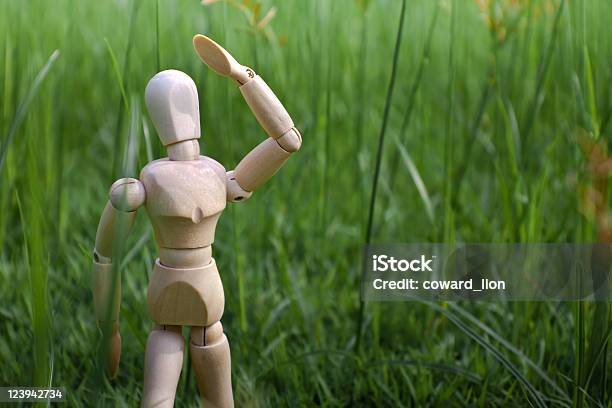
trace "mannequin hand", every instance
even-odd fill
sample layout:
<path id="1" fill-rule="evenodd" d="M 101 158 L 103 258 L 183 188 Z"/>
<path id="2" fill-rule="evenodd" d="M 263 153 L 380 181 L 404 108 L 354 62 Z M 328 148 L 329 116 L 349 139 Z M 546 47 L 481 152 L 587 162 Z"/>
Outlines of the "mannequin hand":
<path id="1" fill-rule="evenodd" d="M 240 85 L 245 84 L 256 76 L 253 70 L 238 63 L 229 52 L 211 39 L 198 33 L 193 39 L 193 44 L 195 49 L 201 60 L 213 70 L 219 74 L 233 79 Z"/>
<path id="2" fill-rule="evenodd" d="M 105 327 L 104 322 L 98 321 L 98 326 L 104 339 L 103 341 L 106 341 L 106 350 L 107 354 L 106 358 L 106 370 L 107 376 L 111 379 L 115 378 L 117 374 L 121 355 L 122 342 L 121 335 L 120 335 L 118 322 L 113 322 L 110 328 L 110 333 L 107 338 L 104 334 Z"/>
<path id="3" fill-rule="evenodd" d="M 118 372 L 119 365 L 121 354 L 121 349 L 122 343 L 121 336 L 118 330 L 109 338 L 108 348 L 107 369 L 107 373 L 108 377 L 112 379 L 115 378 Z"/>

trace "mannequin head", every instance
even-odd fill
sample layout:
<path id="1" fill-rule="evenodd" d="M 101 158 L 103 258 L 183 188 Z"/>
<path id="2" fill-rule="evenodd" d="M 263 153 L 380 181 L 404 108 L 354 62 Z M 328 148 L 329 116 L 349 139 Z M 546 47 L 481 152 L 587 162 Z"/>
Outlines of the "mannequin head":
<path id="1" fill-rule="evenodd" d="M 200 133 L 199 105 L 196 84 L 186 73 L 176 70 L 166 70 L 156 74 L 149 82 L 145 91 L 145 99 L 148 110 L 163 145 L 168 148 L 169 155 L 172 159 L 172 152 L 178 151 L 184 153 L 187 149 L 190 153 L 197 146 Z M 197 154 L 199 156 L 199 146 Z"/>

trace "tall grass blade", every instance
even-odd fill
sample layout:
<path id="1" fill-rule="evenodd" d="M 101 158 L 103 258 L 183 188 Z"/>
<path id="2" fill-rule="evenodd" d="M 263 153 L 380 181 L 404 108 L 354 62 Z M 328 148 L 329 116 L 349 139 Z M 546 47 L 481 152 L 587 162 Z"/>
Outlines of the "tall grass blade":
<path id="1" fill-rule="evenodd" d="M 33 340 L 34 364 L 32 368 L 32 380 L 34 385 L 38 387 L 50 387 L 52 360 L 51 329 L 47 287 L 48 281 L 47 269 L 48 264 L 45 260 L 42 238 L 44 234 L 41 221 L 42 213 L 39 204 L 29 199 L 24 208 L 17 192 L 16 199 L 22 225 L 27 226 L 23 231 L 25 244 L 24 252 L 29 280 L 30 291 L 29 295 L 32 304 L 31 317 L 31 331 Z M 36 194 L 34 185 L 29 184 L 28 195 L 32 193 Z M 37 165 L 30 160 L 30 169 Z M 25 217 L 26 211 L 29 216 Z"/>
<path id="2" fill-rule="evenodd" d="M 434 14 L 432 17 L 427 30 L 427 36 L 417 71 L 417 73 L 411 85 L 407 100 L 407 104 L 399 133 L 399 139 L 398 143 L 402 145 L 406 144 L 407 140 L 406 133 L 411 120 L 415 105 L 416 96 L 421 84 L 425 68 L 429 62 L 433 37 L 438 19 L 439 7 L 436 3 L 434 7 Z M 398 153 L 395 153 L 391 162 L 391 169 L 389 185 L 392 190 L 394 186 L 398 171 L 399 161 Z"/>
<path id="3" fill-rule="evenodd" d="M 375 169 L 372 185 L 368 215 L 368 220 L 366 229 L 365 244 L 371 244 L 373 223 L 375 212 L 376 196 L 381 166 L 385 135 L 387 127 L 396 78 L 400 47 L 401 47 L 402 35 L 405 17 L 406 0 L 402 0 L 401 10 L 394 51 L 391 74 L 387 91 L 386 99 L 381 127 L 380 131 L 376 156 Z M 357 320 L 355 350 L 359 350 L 361 342 L 362 328 L 365 310 L 365 303 L 361 300 L 360 303 Z"/>
<path id="4" fill-rule="evenodd" d="M 357 66 L 358 66 L 356 92 L 355 103 L 356 105 L 354 121 L 355 126 L 354 130 L 356 143 L 354 152 L 355 158 L 359 158 L 359 154 L 363 146 L 364 121 L 365 107 L 367 103 L 365 99 L 365 81 L 367 65 L 367 43 L 368 33 L 367 10 L 368 2 L 358 2 L 361 19 L 359 50 Z M 366 194 L 367 189 L 361 189 L 359 207 L 360 213 L 363 213 L 365 205 L 367 199 Z M 361 216 L 359 221 L 362 235 L 365 231 L 365 218 Z M 355 160 L 355 173 L 360 172 L 361 168 L 359 164 L 359 160 Z"/>
<path id="5" fill-rule="evenodd" d="M 325 123 L 324 136 L 325 140 L 324 144 L 323 167 L 321 188 L 320 201 L 320 225 L 321 231 L 320 235 L 324 238 L 327 225 L 326 221 L 327 215 L 326 211 L 328 198 L 329 173 L 330 167 L 329 161 L 331 145 L 331 126 L 332 122 L 331 118 L 332 114 L 332 88 L 333 66 L 332 57 L 335 50 L 329 43 L 327 51 L 327 71 L 326 76 L 327 85 L 325 99 Z M 333 17 L 334 2 L 330 2 L 329 19 Z M 333 24 L 329 24 L 330 31 L 327 35 L 332 36 L 331 32 Z"/>
<path id="6" fill-rule="evenodd" d="M 459 313 L 470 322 L 475 325 L 484 332 L 493 338 L 503 346 L 513 353 L 523 361 L 531 368 L 558 393 L 561 398 L 567 402 L 571 402 L 570 396 L 535 363 L 520 350 L 513 345 L 488 326 L 474 316 L 465 309 L 453 302 L 448 302 L 448 307 Z"/>
<path id="7" fill-rule="evenodd" d="M 451 4 L 451 19 L 450 34 L 448 54 L 448 72 L 447 95 L 447 111 L 445 127 L 444 152 L 444 191 L 443 195 L 444 199 L 443 238 L 445 242 L 452 242 L 454 234 L 454 214 L 452 206 L 453 180 L 454 134 L 454 128 L 453 124 L 455 104 L 455 78 L 456 74 L 455 65 L 455 46 L 459 3 L 455 0 Z"/>
<path id="8" fill-rule="evenodd" d="M 114 140 L 114 145 L 116 149 L 120 149 L 122 144 L 122 138 L 121 133 L 124 115 L 130 113 L 126 90 L 128 89 L 127 82 L 127 76 L 130 63 L 129 57 L 133 42 L 136 14 L 141 1 L 133 0 L 130 11 L 128 27 L 128 34 L 127 43 L 124 56 L 123 70 L 121 76 L 119 73 L 119 66 L 112 48 L 105 37 L 105 41 L 111 60 L 116 79 L 120 89 L 121 95 L 118 106 Z M 116 178 L 121 169 L 121 164 L 120 157 L 116 153 L 113 157 L 111 172 L 111 178 Z"/>
<path id="9" fill-rule="evenodd" d="M 606 370 L 607 359 L 605 358 L 610 338 L 612 333 L 608 327 L 606 335 L 602 339 L 599 350 L 594 350 L 593 356 L 589 355 L 589 360 L 596 363 L 590 363 L 590 370 L 585 382 L 587 390 L 588 389 L 593 378 L 600 381 L 597 385 L 600 395 L 597 396 L 601 402 L 604 402 L 606 392 L 605 387 L 607 376 Z M 598 361 L 601 364 L 597 364 Z"/>
<path id="10" fill-rule="evenodd" d="M 104 40 L 111 62 L 114 74 L 117 82 L 119 86 L 121 98 L 124 107 L 129 111 L 129 102 L 126 93 L 124 85 L 123 80 L 117 60 L 117 59 L 112 47 L 105 37 Z"/>
<path id="11" fill-rule="evenodd" d="M 575 320 L 576 324 L 574 360 L 575 362 L 574 384 L 573 407 L 580 408 L 584 406 L 584 395 L 582 391 L 584 382 L 585 338 L 585 304 L 581 301 L 577 301 L 575 304 Z"/>
<path id="12" fill-rule="evenodd" d="M 458 328 L 486 350 L 490 352 L 496 360 L 498 360 L 519 382 L 533 399 L 536 405 L 541 408 L 547 407 L 542 395 L 520 371 L 517 367 L 512 364 L 509 359 L 494 346 L 462 321 L 459 317 L 447 309 L 442 307 L 435 303 L 423 301 L 421 303 L 425 304 L 431 308 L 441 313 L 445 316 Z"/>
<path id="13" fill-rule="evenodd" d="M 537 73 L 536 84 L 536 88 L 531 102 L 526 113 L 526 117 L 525 124 L 521 132 L 523 139 L 521 146 L 522 150 L 521 157 L 525 159 L 528 145 L 528 139 L 533 128 L 536 116 L 537 116 L 543 95 L 543 91 L 553 54 L 556 48 L 556 44 L 557 40 L 561 17 L 564 9 L 565 0 L 561 0 L 555 16 L 550 40 Z"/>
<path id="14" fill-rule="evenodd" d="M 434 217 L 433 208 L 429 194 L 420 174 L 413 161 L 410 155 L 405 148 L 397 138 L 395 138 L 394 142 L 409 173 L 419 193 L 419 195 L 424 206 L 428 217 L 433 225 Z"/>
<path id="15" fill-rule="evenodd" d="M 126 263 L 126 258 L 132 255 L 127 250 L 126 240 L 129 230 L 129 216 L 127 212 L 120 211 L 116 220 L 112 250 L 112 261 L 110 289 L 107 296 L 112 296 L 116 287 L 121 285 L 121 272 Z M 123 153 L 121 162 L 122 174 L 126 176 L 134 176 L 136 171 L 136 166 L 141 119 L 139 103 L 136 97 L 134 97 L 131 104 L 126 106 L 131 106 L 130 117 L 130 123 L 127 144 Z M 112 335 L 112 319 L 107 319 L 100 324 L 102 332 L 101 341 L 97 357 L 97 394 L 102 391 L 101 387 L 104 382 L 105 371 L 109 353 L 109 342 Z M 104 302 L 107 304 L 106 316 L 110 316 L 115 312 L 111 309 L 114 307 L 113 302 L 108 299 Z"/>
<path id="16" fill-rule="evenodd" d="M 451 204 L 455 207 L 459 207 L 457 203 L 468 167 L 471 161 L 474 148 L 477 139 L 478 131 L 482 122 L 490 98 L 491 88 L 491 73 L 489 73 L 478 103 L 478 107 L 470 128 L 470 138 L 466 145 L 466 149 L 459 165 L 457 165 L 454 175 L 454 179 L 455 187 L 452 192 Z"/>
<path id="17" fill-rule="evenodd" d="M 160 47 L 160 29 L 159 6 L 159 0 L 155 0 L 156 8 L 155 7 L 156 28 L 155 32 L 156 36 L 156 72 L 159 72 L 161 70 Z"/>
<path id="18" fill-rule="evenodd" d="M 598 140 L 599 136 L 599 132 L 600 128 L 597 110 L 596 101 L 596 96 L 591 61 L 589 53 L 588 48 L 585 43 L 583 49 L 585 69 L 586 87 L 588 91 L 587 99 L 588 103 L 589 114 L 591 121 L 591 129 L 593 133 L 593 137 Z"/>
<path id="19" fill-rule="evenodd" d="M 612 254 L 609 244 L 596 245 L 591 256 L 591 279 L 593 288 L 599 288 L 596 294 L 592 315 L 586 362 L 584 370 L 584 388 L 590 391 L 593 397 L 603 402 L 605 398 L 606 388 L 606 354 L 610 332 L 610 307 L 609 300 L 610 269 L 612 262 Z M 605 234 L 600 226 L 599 241 L 606 241 Z"/>
<path id="20" fill-rule="evenodd" d="M 2 175 L 4 162 L 10 146 L 15 135 L 17 129 L 23 120 L 27 112 L 32 101 L 36 95 L 40 86 L 60 54 L 59 50 L 54 50 L 43 67 L 38 73 L 32 82 L 25 96 L 21 101 L 13 118 L 7 134 L 4 138 L 0 147 L 0 178 Z"/>

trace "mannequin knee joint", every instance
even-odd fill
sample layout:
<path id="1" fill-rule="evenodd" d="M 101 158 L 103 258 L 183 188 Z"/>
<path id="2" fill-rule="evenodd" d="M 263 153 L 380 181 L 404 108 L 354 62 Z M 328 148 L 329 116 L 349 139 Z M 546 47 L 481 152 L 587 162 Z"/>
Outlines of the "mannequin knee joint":
<path id="1" fill-rule="evenodd" d="M 201 346 L 205 346 L 212 345 L 219 342 L 223 340 L 224 335 L 222 325 L 220 321 L 206 327 L 192 327 L 191 334 L 191 340 L 193 344 Z"/>

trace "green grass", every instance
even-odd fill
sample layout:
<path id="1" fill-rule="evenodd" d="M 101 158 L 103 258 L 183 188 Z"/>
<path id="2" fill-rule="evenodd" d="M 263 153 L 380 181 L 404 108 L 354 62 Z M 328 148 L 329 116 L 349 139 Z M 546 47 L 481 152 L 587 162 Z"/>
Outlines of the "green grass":
<path id="1" fill-rule="evenodd" d="M 89 286 L 94 236 L 109 186 L 117 177 L 134 177 L 149 160 L 164 154 L 143 104 L 144 87 L 156 70 L 174 68 L 188 72 L 199 86 L 203 133 L 201 150 L 230 168 L 265 136 L 232 83 L 204 68 L 192 49 L 191 36 L 201 31 L 222 42 L 238 59 L 261 74 L 289 110 L 305 138 L 303 147 L 273 179 L 244 204 L 231 205 L 220 219 L 214 251 L 224 284 L 227 303 L 223 323 L 231 343 L 235 396 L 238 406 L 610 406 L 610 303 L 507 302 L 368 304 L 360 313 L 359 288 L 361 252 L 367 229 L 372 242 L 596 242 L 599 225 L 584 214 L 580 191 L 593 183 L 579 139 L 610 143 L 612 100 L 612 41 L 609 32 L 612 4 L 606 0 L 490 0 L 494 10 L 488 25 L 475 0 L 407 1 L 392 95 L 389 86 L 401 4 L 400 0 L 266 1 L 244 13 L 226 2 L 205 6 L 196 0 L 0 1 L 0 359 L 0 385 L 51 385 L 66 387 L 70 406 L 137 406 L 142 388 L 144 348 L 151 325 L 146 306 L 147 277 L 156 255 L 152 234 L 144 210 L 138 217 L 121 265 L 123 355 L 117 380 L 101 380 L 96 362 L 98 338 Z M 186 359 L 177 394 L 177 406 L 197 406 L 196 387 Z M 273 5 L 278 12 L 265 29 L 258 29 L 249 18 L 261 19 Z M 373 186 L 378 145 L 381 149 L 378 185 Z M 373 190 L 376 203 L 368 229 L 368 204 Z"/>

